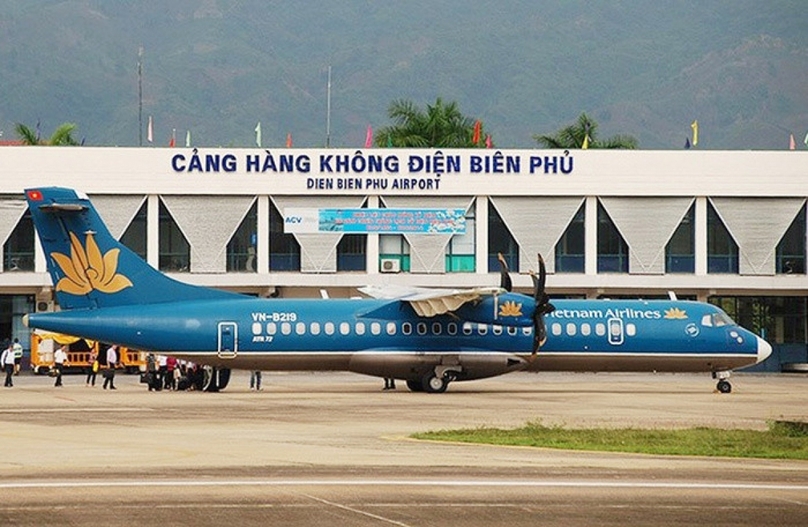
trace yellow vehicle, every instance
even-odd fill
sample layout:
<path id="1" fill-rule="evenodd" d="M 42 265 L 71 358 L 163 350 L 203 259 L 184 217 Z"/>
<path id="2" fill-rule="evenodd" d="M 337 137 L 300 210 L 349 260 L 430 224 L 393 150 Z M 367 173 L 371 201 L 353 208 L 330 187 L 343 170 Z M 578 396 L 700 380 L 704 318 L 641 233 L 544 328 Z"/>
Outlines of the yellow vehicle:
<path id="1" fill-rule="evenodd" d="M 38 374 L 47 374 L 53 363 L 54 352 L 61 344 L 68 345 L 67 356 L 67 364 L 64 369 L 65 372 L 76 371 L 82 371 L 92 366 L 90 359 L 91 352 L 95 351 L 103 364 L 107 347 L 96 341 L 87 340 L 77 337 L 54 333 L 36 332 L 31 335 L 30 367 L 32 371 Z M 120 347 L 119 352 L 120 365 L 124 367 L 125 373 L 135 373 L 145 368 L 146 362 L 146 353 L 136 350 Z"/>

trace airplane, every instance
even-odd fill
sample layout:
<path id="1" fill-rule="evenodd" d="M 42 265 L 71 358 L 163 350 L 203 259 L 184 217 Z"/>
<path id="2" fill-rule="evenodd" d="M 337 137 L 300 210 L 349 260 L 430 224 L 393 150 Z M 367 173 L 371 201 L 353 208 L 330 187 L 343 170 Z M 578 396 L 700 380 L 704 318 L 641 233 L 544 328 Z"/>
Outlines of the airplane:
<path id="1" fill-rule="evenodd" d="M 373 286 L 360 289 L 368 298 L 336 299 L 259 298 L 181 282 L 158 271 L 113 237 L 86 195 L 66 187 L 26 188 L 25 194 L 44 253 L 60 311 L 26 314 L 24 322 L 31 327 L 173 356 L 205 366 L 205 391 L 219 391 L 228 385 L 231 369 L 343 371 L 404 380 L 412 392 L 443 393 L 451 382 L 486 378 L 517 371 L 621 371 L 712 372 L 719 392 L 731 392 L 730 371 L 763 361 L 771 354 L 771 346 L 757 335 L 737 325 L 722 309 L 707 303 L 674 300 L 551 300 L 545 291 L 546 271 L 540 255 L 538 273 L 532 273 L 533 295 L 514 292 L 508 268 L 501 257 L 500 286 L 454 289 Z"/>

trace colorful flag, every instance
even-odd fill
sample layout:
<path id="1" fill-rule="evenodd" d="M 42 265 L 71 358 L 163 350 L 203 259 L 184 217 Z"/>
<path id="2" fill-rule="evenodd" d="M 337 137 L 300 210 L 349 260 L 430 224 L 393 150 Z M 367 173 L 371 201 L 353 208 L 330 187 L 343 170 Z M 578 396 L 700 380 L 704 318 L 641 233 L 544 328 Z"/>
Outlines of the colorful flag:
<path id="1" fill-rule="evenodd" d="M 698 121 L 696 120 L 695 119 L 691 125 L 693 135 L 692 144 L 693 146 L 697 146 L 698 142 Z"/>
<path id="2" fill-rule="evenodd" d="M 586 134 L 583 141 L 582 145 L 582 149 L 588 149 L 589 147 L 589 145 L 590 139 L 588 134 Z"/>
<path id="3" fill-rule="evenodd" d="M 190 130 L 187 130 L 186 132 L 185 145 L 186 147 L 190 147 L 191 145 L 191 134 Z"/>
<path id="4" fill-rule="evenodd" d="M 686 137 L 685 146 L 684 144 L 684 149 L 690 149 L 691 147 L 690 139 Z"/>
<path id="5" fill-rule="evenodd" d="M 793 134 L 794 133 L 790 134 L 789 143 L 789 149 L 792 150 L 796 150 L 796 144 L 795 139 Z"/>
<path id="6" fill-rule="evenodd" d="M 366 133 L 365 145 L 363 146 L 366 148 L 371 148 L 373 143 L 373 135 L 372 126 L 368 125 Z"/>
<path id="7" fill-rule="evenodd" d="M 481 134 L 481 121 L 477 120 L 474 124 L 472 142 L 473 145 L 477 145 L 479 143 Z"/>
<path id="8" fill-rule="evenodd" d="M 147 131 L 147 139 L 149 143 L 153 142 L 153 120 L 152 116 L 149 116 L 148 120 Z"/>
<path id="9" fill-rule="evenodd" d="M 486 148 L 490 148 L 489 149 L 493 147 L 493 144 L 492 139 L 490 134 L 486 134 L 486 138 L 485 142 Z"/>
<path id="10" fill-rule="evenodd" d="M 262 140 L 261 139 L 261 125 L 260 120 L 255 128 L 255 132 L 256 136 L 255 135 L 256 146 L 261 147 Z"/>
<path id="11" fill-rule="evenodd" d="M 289 133 L 287 134 L 286 143 L 286 148 L 290 148 L 293 146 L 292 137 L 291 133 Z"/>
<path id="12" fill-rule="evenodd" d="M 173 147 L 172 148 L 176 146 L 176 129 L 172 129 L 172 133 L 171 137 L 169 141 L 169 147 Z"/>

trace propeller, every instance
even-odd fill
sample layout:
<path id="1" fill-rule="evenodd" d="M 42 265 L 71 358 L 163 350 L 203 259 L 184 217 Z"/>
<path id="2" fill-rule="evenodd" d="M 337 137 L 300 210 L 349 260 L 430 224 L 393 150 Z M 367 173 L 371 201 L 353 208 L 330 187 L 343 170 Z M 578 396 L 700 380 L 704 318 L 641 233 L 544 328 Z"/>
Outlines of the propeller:
<path id="1" fill-rule="evenodd" d="M 551 313 L 556 309 L 550 302 L 550 297 L 545 293 L 546 273 L 546 269 L 544 261 L 540 253 L 538 256 L 539 270 L 538 277 L 534 271 L 530 271 L 530 275 L 533 282 L 535 307 L 533 314 L 534 334 L 533 350 L 531 359 L 535 358 L 537 353 L 546 340 L 547 336 L 544 315 Z"/>
<path id="2" fill-rule="evenodd" d="M 502 253 L 498 253 L 497 257 L 500 264 L 500 287 L 508 292 L 512 292 L 512 281 L 509 275 L 509 270 L 508 265 Z"/>

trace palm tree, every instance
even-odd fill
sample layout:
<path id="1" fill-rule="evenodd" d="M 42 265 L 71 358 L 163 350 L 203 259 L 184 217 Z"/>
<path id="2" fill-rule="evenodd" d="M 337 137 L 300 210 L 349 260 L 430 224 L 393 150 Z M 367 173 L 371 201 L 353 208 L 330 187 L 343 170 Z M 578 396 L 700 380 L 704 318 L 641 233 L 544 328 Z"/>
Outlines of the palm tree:
<path id="1" fill-rule="evenodd" d="M 399 147 L 434 148 L 463 148 L 483 146 L 482 124 L 476 125 L 477 121 L 461 115 L 456 102 L 446 104 L 439 96 L 434 105 L 427 105 L 426 111 L 421 110 L 410 100 L 395 100 L 390 104 L 388 115 L 396 124 L 379 129 L 373 142 L 380 147 L 390 146 Z M 475 126 L 479 129 L 475 135 Z M 476 144 L 472 141 L 476 137 Z"/>
<path id="2" fill-rule="evenodd" d="M 72 133 L 78 126 L 73 123 L 63 123 L 56 129 L 49 139 L 42 139 L 38 133 L 25 125 L 20 123 L 15 123 L 15 130 L 18 136 L 22 141 L 24 145 L 41 145 L 64 146 L 78 146 L 80 143 L 73 138 Z"/>
<path id="3" fill-rule="evenodd" d="M 565 127 L 554 135 L 544 135 L 536 134 L 532 137 L 543 147 L 553 149 L 597 148 L 602 149 L 637 149 L 637 140 L 632 136 L 620 134 L 604 140 L 597 139 L 597 123 L 584 113 L 582 113 L 575 124 Z"/>

